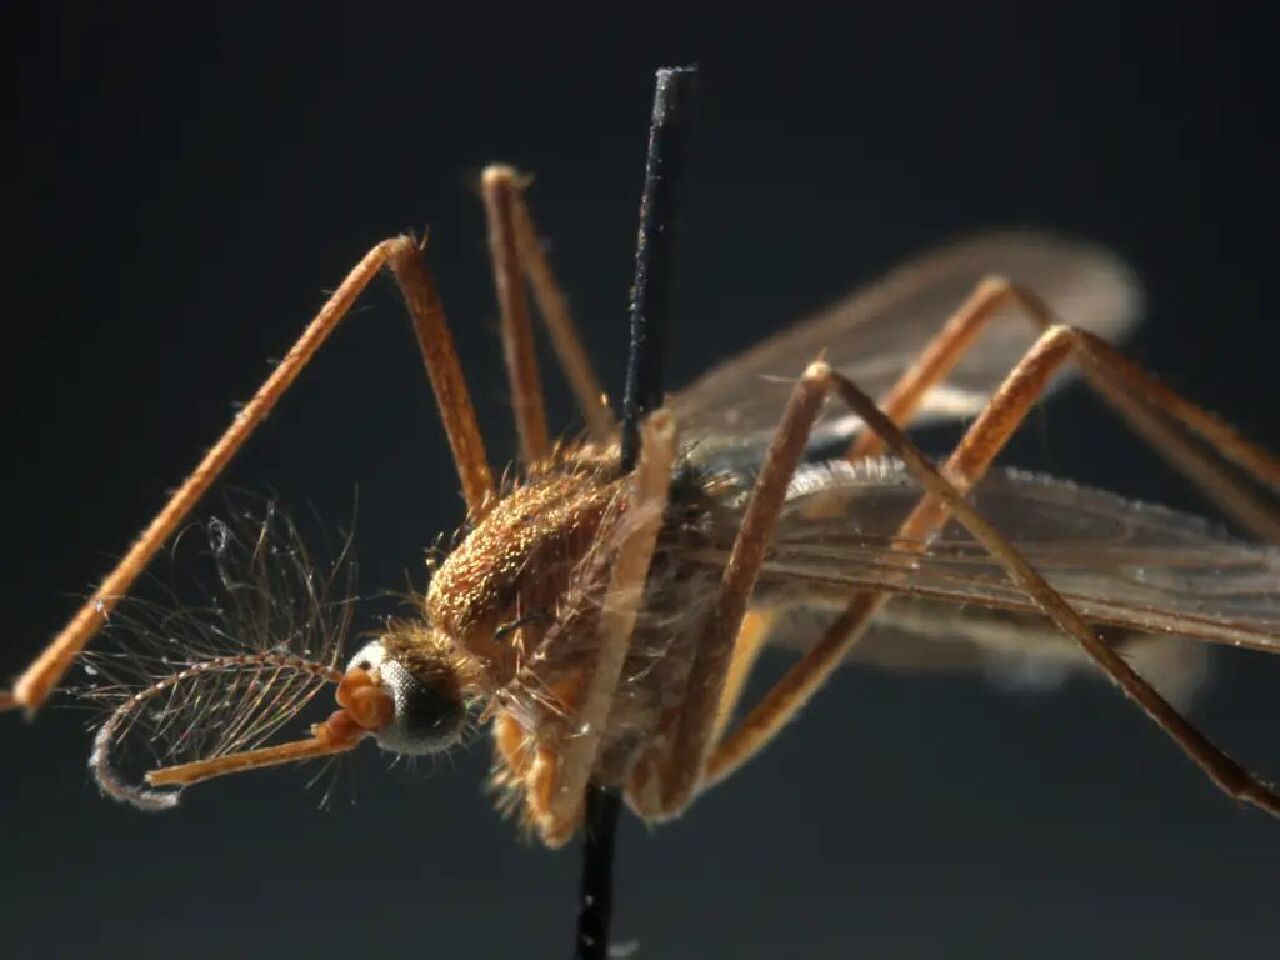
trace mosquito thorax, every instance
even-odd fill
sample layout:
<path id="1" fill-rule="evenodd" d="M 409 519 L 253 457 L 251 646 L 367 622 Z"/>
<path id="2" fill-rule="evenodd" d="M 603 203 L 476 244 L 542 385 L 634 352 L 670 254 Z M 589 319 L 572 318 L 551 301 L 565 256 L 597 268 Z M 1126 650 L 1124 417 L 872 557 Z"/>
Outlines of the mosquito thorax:
<path id="1" fill-rule="evenodd" d="M 517 623 L 536 623 L 550 617 L 572 582 L 580 563 L 595 544 L 602 520 L 621 489 L 616 469 L 567 450 L 501 497 L 434 571 L 426 598 L 426 616 L 433 626 L 449 637 L 458 651 L 480 660 L 490 688 L 501 687 L 511 679 L 516 664 L 509 630 Z"/>
<path id="2" fill-rule="evenodd" d="M 389 694 L 394 706 L 393 715 L 389 721 L 371 732 L 380 749 L 404 755 L 420 755 L 440 752 L 454 745 L 461 736 L 465 722 L 465 706 L 457 677 L 447 662 L 435 656 L 431 648 L 415 644 L 400 635 L 387 635 L 364 645 L 349 662 L 348 671 L 366 671 Z"/>

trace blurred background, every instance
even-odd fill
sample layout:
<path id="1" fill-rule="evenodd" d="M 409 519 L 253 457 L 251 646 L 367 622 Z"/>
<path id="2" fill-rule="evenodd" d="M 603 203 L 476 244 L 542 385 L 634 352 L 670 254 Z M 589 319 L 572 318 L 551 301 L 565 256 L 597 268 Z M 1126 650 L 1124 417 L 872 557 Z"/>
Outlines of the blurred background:
<path id="1" fill-rule="evenodd" d="M 12 67 L 5 351 L 5 621 L 0 673 L 15 675 L 131 540 L 360 254 L 385 235 L 430 225 L 431 257 L 495 458 L 514 451 L 475 179 L 485 161 L 508 160 L 538 175 L 529 198 L 592 354 L 616 396 L 625 359 L 625 313 L 653 68 L 697 60 L 703 75 L 680 246 L 678 312 L 669 367 L 675 385 L 925 247 L 977 226 L 1042 224 L 1102 242 L 1128 258 L 1146 285 L 1150 312 L 1129 353 L 1272 449 L 1280 446 L 1271 202 L 1274 102 L 1262 92 L 1275 24 L 1255 6 L 1038 4 L 880 5 L 831 17 L 778 6 L 759 18 L 641 10 L 578 16 L 368 4 L 329 13 L 290 4 L 244 8 L 5 4 L 1 45 Z M 1103 683 L 1080 681 L 1050 696 L 1010 696 L 977 680 L 912 678 L 846 669 L 762 758 L 676 823 L 651 832 L 627 819 L 620 835 L 615 933 L 642 957 L 1199 957 L 1280 943 L 1278 825 L 1226 801 L 1148 722 Z M 94 956 L 568 956 L 579 858 L 523 844 L 481 790 L 490 758 L 484 741 L 427 771 L 392 770 L 371 748 L 354 765 L 355 799 L 325 811 L 304 770 L 244 776 L 191 791 L 176 813 L 145 816 L 100 798 L 86 771 L 86 713 L 53 707 L 33 726 L 0 716 L 0 951 L 9 957 Z M 344 525 L 358 498 L 362 590 L 424 587 L 423 549 L 462 518 L 455 476 L 410 333 L 390 283 L 379 283 L 236 462 L 228 480 Z M 1035 418 L 1013 460 L 1200 513 L 1209 509 L 1074 388 Z M 1280 778 L 1280 664 L 1253 653 L 1224 653 L 1194 718 L 1248 765 Z M 554 422 L 576 424 L 567 392 L 553 383 Z M 790 662 L 781 652 L 764 663 L 766 680 Z"/>

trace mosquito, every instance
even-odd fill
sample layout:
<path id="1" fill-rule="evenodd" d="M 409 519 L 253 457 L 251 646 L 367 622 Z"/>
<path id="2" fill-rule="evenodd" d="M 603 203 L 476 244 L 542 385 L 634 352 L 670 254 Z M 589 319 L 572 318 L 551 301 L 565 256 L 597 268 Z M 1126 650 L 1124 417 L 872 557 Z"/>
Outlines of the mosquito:
<path id="1" fill-rule="evenodd" d="M 670 820 L 756 755 L 846 661 L 858 657 L 899 666 L 1024 663 L 1106 673 L 1227 795 L 1280 816 L 1280 796 L 1201 735 L 1170 702 L 1186 699 L 1198 642 L 1280 652 L 1280 549 L 1231 536 L 1189 516 L 992 463 L 1035 405 L 1068 373 L 1078 373 L 1132 429 L 1261 541 L 1280 542 L 1280 461 L 1132 363 L 1109 344 L 1136 322 L 1141 294 L 1130 270 L 1106 250 L 1052 234 L 1009 232 L 972 236 L 905 264 L 876 283 L 704 374 L 644 420 L 637 468 L 620 470 L 618 426 L 578 338 L 523 196 L 526 181 L 510 166 L 487 167 L 482 187 L 520 462 L 496 482 L 422 244 L 407 235 L 380 242 L 356 265 L 276 368 L 79 612 L 2 697 L 4 705 L 36 712 L 145 569 L 369 284 L 386 268 L 402 291 L 446 431 L 468 514 L 410 618 L 392 621 L 341 666 L 335 642 L 347 633 L 344 605 L 331 606 L 305 565 L 292 558 L 297 618 L 252 638 L 209 627 L 199 657 L 150 659 L 96 734 L 91 767 L 106 794 L 147 809 L 172 807 L 186 786 L 232 773 L 346 753 L 368 738 L 394 755 L 430 755 L 456 744 L 471 714 L 489 726 L 501 803 L 549 848 L 562 846 L 579 830 L 589 783 L 619 790 L 633 813 L 650 823 Z M 533 342 L 530 293 L 584 418 L 581 436 L 552 443 Z M 739 710 L 747 676 L 767 642 L 802 651 L 792 669 L 749 710 Z M 113 754 L 130 735 L 156 739 L 161 757 L 138 784 L 119 776 Z M 333 687 L 335 710 L 301 739 L 268 743 L 317 691 Z M 946 421 L 968 423 L 958 447 L 935 464 L 906 431 Z M 277 562 L 266 523 L 244 549 L 253 564 Z"/>

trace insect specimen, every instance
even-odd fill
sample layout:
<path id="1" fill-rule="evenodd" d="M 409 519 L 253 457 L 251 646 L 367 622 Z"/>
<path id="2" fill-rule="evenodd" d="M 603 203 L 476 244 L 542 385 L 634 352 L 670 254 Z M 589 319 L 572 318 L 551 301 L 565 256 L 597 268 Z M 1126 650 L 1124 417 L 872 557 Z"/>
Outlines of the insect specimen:
<path id="1" fill-rule="evenodd" d="M 855 655 L 906 666 L 938 659 L 990 663 L 1033 661 L 1061 671 L 1100 665 L 1228 794 L 1280 814 L 1280 799 L 1201 736 L 1169 703 L 1188 683 L 1184 640 L 1280 650 L 1280 554 L 1182 516 L 1059 481 L 990 467 L 1003 445 L 1069 362 L 1143 436 L 1261 539 L 1280 540 L 1280 516 L 1261 487 L 1280 490 L 1280 462 L 1154 379 L 1109 346 L 1136 316 L 1136 282 L 1107 252 L 1042 233 L 993 234 L 960 242 L 902 267 L 865 291 L 732 360 L 672 396 L 645 424 L 638 468 L 620 471 L 616 426 L 570 323 L 522 197 L 519 178 L 508 167 L 488 169 L 483 184 L 522 463 L 507 482 L 495 483 L 433 283 L 417 243 L 398 237 L 374 248 L 355 268 L 258 393 L 64 632 L 19 680 L 7 702 L 37 709 L 153 556 L 175 530 L 376 273 L 389 267 L 408 303 L 469 508 L 453 549 L 433 571 L 418 617 L 397 621 L 339 667 L 332 641 L 345 634 L 344 605 L 329 606 L 304 567 L 242 540 L 250 565 L 283 563 L 299 598 L 294 625 L 244 638 L 210 631 L 206 654 L 181 663 L 150 661 L 154 677 L 120 694 L 119 707 L 98 731 L 93 768 L 111 795 L 147 807 L 172 806 L 182 787 L 221 774 L 349 751 L 366 738 L 400 754 L 431 753 L 455 743 L 470 703 L 493 731 L 496 784 L 505 802 L 548 846 L 562 845 L 578 828 L 589 781 L 619 788 L 637 814 L 653 822 L 676 816 L 700 793 L 727 777 L 774 736 L 844 659 Z M 553 445 L 545 421 L 524 285 L 527 280 L 584 414 L 585 437 Z M 744 718 L 736 718 L 741 692 L 757 653 L 767 641 L 799 647 L 798 664 Z M 924 458 L 902 428 L 973 417 L 962 442 L 940 467 Z M 339 708 L 304 740 L 266 744 L 317 690 L 332 684 Z M 131 735 L 155 737 L 162 760 L 139 787 L 115 774 L 113 750 Z M 1150 669 L 1166 697 L 1133 669 Z M 263 518 L 261 546 L 270 547 L 271 522 Z"/>
<path id="2" fill-rule="evenodd" d="M 293 637 L 237 638 L 242 647 L 183 664 L 152 664 L 159 676 L 130 693 L 99 732 L 94 765 L 107 792 L 145 806 L 171 806 L 181 785 L 237 770 L 346 751 L 367 736 L 397 754 L 429 753 L 455 741 L 468 702 L 479 702 L 493 735 L 503 800 L 549 845 L 563 844 L 577 829 L 588 780 L 619 786 L 634 811 L 651 821 L 672 817 L 758 751 L 868 632 L 862 656 L 904 664 L 915 658 L 1039 661 L 1065 670 L 1096 661 L 1229 793 L 1277 813 L 1276 796 L 1204 740 L 1129 664 L 1150 664 L 1176 695 L 1184 639 L 1280 650 L 1280 552 L 1221 534 L 1192 519 L 1058 481 L 987 466 L 1068 358 L 1132 425 L 1260 536 L 1276 536 L 1276 510 L 1229 471 L 1228 458 L 1276 489 L 1280 464 L 1106 346 L 1134 318 L 1137 291 L 1127 270 L 1106 252 L 1043 234 L 997 234 L 964 241 L 903 267 L 869 289 L 715 369 L 675 396 L 646 423 L 640 466 L 629 476 L 617 470 L 616 428 L 566 316 L 512 170 L 492 167 L 483 179 L 523 467 L 499 489 L 494 483 L 433 285 L 413 240 L 388 240 L 365 257 L 202 464 L 80 613 L 15 687 L 14 704 L 36 709 L 132 581 L 377 271 L 388 265 L 404 291 L 448 429 L 470 513 L 453 549 L 431 575 L 422 617 L 397 622 L 340 668 Z M 528 278 L 587 419 L 586 439 L 551 445 L 542 412 L 522 279 Z M 803 649 L 801 661 L 735 728 L 731 724 L 744 679 L 766 639 Z M 148 728 L 167 737 L 166 766 L 149 772 L 145 789 L 125 784 L 113 775 L 110 752 L 117 737 Z M 895 425 L 975 416 L 965 438 L 943 467 L 933 467 Z M 306 740 L 260 747 L 323 684 L 334 684 L 340 708 Z M 216 700 L 235 703 L 235 726 L 219 728 Z"/>

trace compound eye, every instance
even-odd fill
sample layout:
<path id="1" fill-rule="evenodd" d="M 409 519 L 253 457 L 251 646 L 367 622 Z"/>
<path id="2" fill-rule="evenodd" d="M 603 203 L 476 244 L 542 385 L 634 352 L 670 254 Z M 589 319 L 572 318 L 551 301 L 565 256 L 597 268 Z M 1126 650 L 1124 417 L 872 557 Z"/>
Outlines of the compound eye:
<path id="1" fill-rule="evenodd" d="M 373 675 L 382 664 L 386 657 L 384 645 L 379 639 L 367 644 L 354 655 L 348 663 L 347 668 L 349 670 L 358 668 Z"/>
<path id="2" fill-rule="evenodd" d="M 439 682 L 439 678 L 417 675 L 401 661 L 388 656 L 381 640 L 369 643 L 356 654 L 349 663 L 349 668 L 361 668 L 370 673 L 391 696 L 394 704 L 393 720 L 373 734 L 381 749 L 405 755 L 421 755 L 445 750 L 459 739 L 465 718 L 464 706 L 458 697 Z"/>

